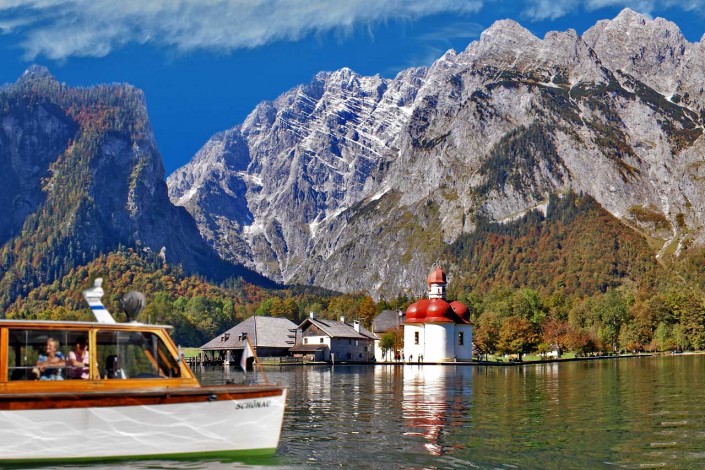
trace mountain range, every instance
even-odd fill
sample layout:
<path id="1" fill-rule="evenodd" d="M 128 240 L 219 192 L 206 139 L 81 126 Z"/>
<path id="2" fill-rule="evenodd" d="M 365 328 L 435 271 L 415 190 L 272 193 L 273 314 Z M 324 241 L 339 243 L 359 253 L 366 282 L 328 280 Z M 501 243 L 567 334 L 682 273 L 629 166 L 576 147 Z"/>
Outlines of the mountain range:
<path id="1" fill-rule="evenodd" d="M 675 24 L 624 9 L 615 19 L 600 21 L 581 35 L 574 31 L 550 32 L 541 40 L 513 20 L 497 21 L 463 52 L 448 51 L 431 66 L 404 70 L 392 79 L 359 75 L 348 69 L 319 73 L 314 79 L 256 107 L 244 122 L 211 137 L 190 162 L 167 177 L 170 200 L 191 213 L 204 240 L 225 260 L 248 267 L 278 282 L 316 285 L 339 291 L 367 290 L 378 296 L 423 292 L 426 272 L 441 257 L 453 278 L 468 278 L 448 248 L 486 223 L 507 224 L 537 210 L 545 213 L 549 197 L 581 194 L 598 202 L 597 206 L 641 238 L 657 260 L 671 259 L 705 243 L 705 142 L 702 137 L 705 117 L 705 40 L 690 44 Z"/>
<path id="2" fill-rule="evenodd" d="M 586 293 L 652 277 L 655 271 L 701 257 L 705 240 L 705 142 L 702 136 L 705 117 L 705 41 L 688 43 L 675 24 L 659 18 L 653 20 L 627 9 L 579 35 L 574 31 L 550 32 L 541 40 L 513 20 L 498 21 L 462 52 L 448 51 L 431 66 L 404 70 L 392 79 L 359 75 L 349 69 L 318 73 L 312 80 L 256 107 L 242 123 L 213 136 L 187 164 L 166 178 L 141 91 L 125 83 L 74 89 L 57 81 L 44 67 L 32 66 L 14 83 L 0 87 L 0 203 L 0 307 L 5 309 L 37 288 L 61 278 L 102 255 L 127 249 L 157 253 L 164 262 L 217 282 L 235 276 L 260 285 L 292 284 L 311 285 L 342 292 L 368 291 L 376 298 L 423 294 L 430 266 L 440 262 L 448 272 L 453 292 L 490 288 L 492 282 Z M 690 263 L 687 278 L 700 276 Z"/>

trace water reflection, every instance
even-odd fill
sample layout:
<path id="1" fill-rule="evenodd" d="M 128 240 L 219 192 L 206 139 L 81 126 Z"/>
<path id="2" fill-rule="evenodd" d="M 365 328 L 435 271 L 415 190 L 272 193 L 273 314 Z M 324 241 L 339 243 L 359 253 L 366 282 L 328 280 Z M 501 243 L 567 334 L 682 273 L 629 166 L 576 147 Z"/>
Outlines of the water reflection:
<path id="1" fill-rule="evenodd" d="M 286 384 L 290 391 L 279 450 L 273 459 L 252 463 L 256 468 L 324 468 L 341 467 L 398 469 L 495 468 L 705 468 L 705 412 L 700 391 L 705 387 L 705 356 L 630 359 L 509 367 L 485 367 L 410 365 L 284 367 L 266 370 L 270 381 Z M 222 370 L 204 370 L 200 379 L 207 384 L 242 379 L 242 373 L 234 367 L 229 376 Z M 252 374 L 249 379 L 262 380 Z"/>
<path id="2" fill-rule="evenodd" d="M 404 423 L 407 430 L 404 435 L 410 436 L 414 435 L 421 436 L 426 441 L 423 445 L 428 453 L 435 456 L 440 456 L 444 451 L 441 440 L 446 427 L 461 426 L 466 423 L 469 418 L 469 397 L 471 393 L 471 368 L 465 367 L 421 365 L 404 365 L 402 408 Z"/>

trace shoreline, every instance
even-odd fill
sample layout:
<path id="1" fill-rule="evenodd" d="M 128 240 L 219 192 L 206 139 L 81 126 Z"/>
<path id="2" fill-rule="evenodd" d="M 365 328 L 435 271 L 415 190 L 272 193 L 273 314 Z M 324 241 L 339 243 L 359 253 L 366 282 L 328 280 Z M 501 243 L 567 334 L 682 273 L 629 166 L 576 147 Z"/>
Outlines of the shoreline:
<path id="1" fill-rule="evenodd" d="M 705 354 L 705 351 L 688 351 L 674 354 L 657 352 L 655 353 L 645 353 L 571 358 L 520 361 L 481 361 L 477 360 L 467 361 L 443 362 L 412 362 L 390 361 L 368 362 L 344 361 L 337 361 L 334 363 L 322 361 L 290 362 L 275 362 L 261 361 L 262 367 L 316 366 L 415 366 L 429 365 L 452 366 L 464 366 L 477 367 L 481 366 L 496 367 L 518 367 L 528 365 L 553 364 L 565 362 L 578 362 L 642 358 L 699 355 Z M 224 367 L 224 364 L 204 364 L 197 367 Z M 230 366 L 239 368 L 239 364 L 231 363 Z M 189 364 L 190 366 L 195 367 L 195 364 Z"/>

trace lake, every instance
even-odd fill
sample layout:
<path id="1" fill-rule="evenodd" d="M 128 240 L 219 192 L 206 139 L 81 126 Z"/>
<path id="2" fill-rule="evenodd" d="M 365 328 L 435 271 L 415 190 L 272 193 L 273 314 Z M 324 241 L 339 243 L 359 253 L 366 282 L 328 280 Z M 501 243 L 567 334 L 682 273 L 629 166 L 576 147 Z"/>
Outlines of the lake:
<path id="1" fill-rule="evenodd" d="M 703 395 L 705 388 L 705 354 L 550 363 L 517 367 L 401 365 L 397 366 L 293 366 L 264 369 L 270 381 L 288 385 L 289 395 L 280 445 L 275 457 L 239 462 L 201 461 L 182 462 L 146 461 L 110 465 L 110 469 L 129 468 L 229 469 L 234 468 L 277 469 L 381 468 L 386 469 L 486 469 L 705 468 L 705 409 Z M 242 382 L 244 373 L 234 366 L 226 373 L 222 367 L 196 370 L 202 383 Z M 261 382 L 263 377 L 248 372 L 248 380 Z"/>
<path id="2" fill-rule="evenodd" d="M 705 355 L 683 355 L 552 363 L 515 367 L 403 365 L 399 366 L 292 366 L 265 370 L 270 381 L 286 384 L 290 389 L 281 441 L 276 457 L 245 464 L 257 468 L 469 468 L 705 468 L 705 408 L 702 401 L 705 382 Z M 201 370 L 200 377 L 203 383 L 217 383 L 229 379 L 242 380 L 242 372 L 233 367 L 227 374 L 220 368 Z"/>

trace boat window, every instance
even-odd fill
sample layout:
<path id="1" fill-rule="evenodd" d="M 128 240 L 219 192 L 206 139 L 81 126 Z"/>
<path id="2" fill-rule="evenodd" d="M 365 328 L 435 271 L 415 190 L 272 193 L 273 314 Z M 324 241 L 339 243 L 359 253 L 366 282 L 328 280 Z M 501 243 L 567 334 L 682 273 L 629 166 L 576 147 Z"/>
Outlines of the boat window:
<path id="1" fill-rule="evenodd" d="M 132 378 L 171 378 L 180 376 L 180 368 L 178 363 L 162 340 L 156 333 L 135 331 L 99 331 L 96 337 L 97 351 L 96 351 L 102 378 L 107 379 Z"/>
<path id="2" fill-rule="evenodd" d="M 73 346 L 80 337 L 87 337 L 87 331 L 60 330 L 23 329 L 9 329 L 8 330 L 8 379 L 12 381 L 21 380 L 63 380 L 72 375 L 67 373 L 66 360 Z M 49 342 L 53 343 L 49 352 L 47 347 Z M 76 377 L 80 378 L 80 374 Z"/>

